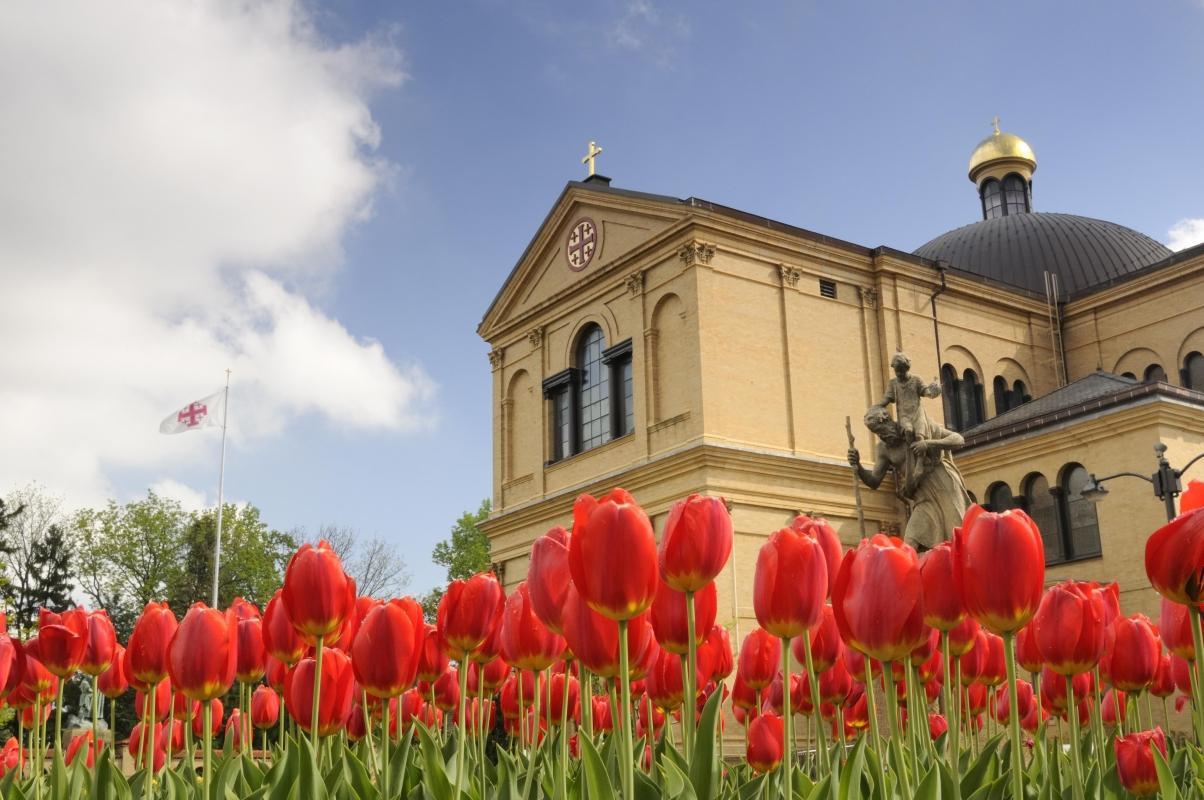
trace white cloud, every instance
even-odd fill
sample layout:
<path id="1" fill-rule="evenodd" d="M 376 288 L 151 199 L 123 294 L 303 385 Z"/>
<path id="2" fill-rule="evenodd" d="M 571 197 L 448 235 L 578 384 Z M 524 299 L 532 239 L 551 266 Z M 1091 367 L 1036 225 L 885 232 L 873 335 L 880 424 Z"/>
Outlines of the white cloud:
<path id="1" fill-rule="evenodd" d="M 1171 249 L 1176 251 L 1185 249 L 1204 242 L 1204 218 L 1188 218 L 1179 221 L 1169 229 L 1167 246 Z"/>
<path id="2" fill-rule="evenodd" d="M 626 0 L 621 14 L 610 27 L 608 33 L 611 44 L 616 48 L 629 51 L 654 51 L 658 64 L 663 67 L 670 67 L 676 55 L 676 45 L 690 37 L 690 25 L 683 15 L 665 15 L 649 0 Z"/>
<path id="3" fill-rule="evenodd" d="M 342 239 L 349 227 L 370 215 L 372 199 L 393 169 L 373 154 L 380 135 L 368 104 L 373 92 L 401 84 L 400 53 L 384 36 L 338 47 L 322 41 L 298 2 L 51 2 L 0 5 L 0 278 L 0 437 L 7 455 L 0 464 L 0 486 L 39 480 L 77 502 L 94 502 L 110 493 L 109 470 L 129 467 L 167 471 L 213 445 L 203 436 L 160 437 L 155 426 L 168 411 L 219 387 L 225 367 L 233 369 L 231 435 L 244 439 L 276 432 L 300 414 L 316 414 L 347 428 L 408 431 L 431 423 L 434 386 L 418 364 L 396 364 L 377 341 L 357 337 L 315 305 L 340 268 Z"/>
<path id="4" fill-rule="evenodd" d="M 185 511 L 199 511 L 209 506 L 205 493 L 197 490 L 185 484 L 171 478 L 163 478 L 152 484 L 149 489 L 161 497 L 178 502 Z"/>

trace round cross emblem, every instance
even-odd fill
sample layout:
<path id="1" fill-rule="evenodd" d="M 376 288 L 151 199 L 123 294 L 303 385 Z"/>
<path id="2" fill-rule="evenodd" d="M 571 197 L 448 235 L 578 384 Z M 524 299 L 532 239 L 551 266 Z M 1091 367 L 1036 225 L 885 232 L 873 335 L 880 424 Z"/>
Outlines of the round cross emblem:
<path id="1" fill-rule="evenodd" d="M 566 248 L 566 254 L 569 266 L 574 271 L 580 271 L 586 268 L 591 261 L 597 248 L 597 229 L 592 219 L 582 217 L 573 227 L 568 237 Z"/>

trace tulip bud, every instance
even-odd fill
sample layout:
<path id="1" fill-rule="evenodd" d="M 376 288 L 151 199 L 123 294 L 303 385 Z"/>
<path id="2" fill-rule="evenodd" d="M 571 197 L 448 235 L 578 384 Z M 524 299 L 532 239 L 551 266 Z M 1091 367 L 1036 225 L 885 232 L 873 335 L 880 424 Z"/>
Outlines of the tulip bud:
<path id="1" fill-rule="evenodd" d="M 527 581 L 531 604 L 535 613 L 550 631 L 563 635 L 562 614 L 570 580 L 569 561 L 569 534 L 563 527 L 555 526 L 533 543 L 528 570 Z"/>
<path id="2" fill-rule="evenodd" d="M 955 529 L 953 550 L 956 586 L 968 613 L 994 634 L 1012 633 L 1025 626 L 1036 612 L 1044 589 L 1044 548 L 1039 528 L 1025 512 L 1014 509 L 999 513 L 988 512 L 975 504 L 967 512 L 960 527 Z"/>
<path id="3" fill-rule="evenodd" d="M 733 529 L 730 514 L 723 499 L 695 494 L 674 503 L 670 509 L 658 551 L 659 568 L 662 581 L 677 592 L 697 592 L 713 582 L 729 559 L 733 542 Z"/>
<path id="4" fill-rule="evenodd" d="M 87 613 L 87 643 L 79 669 L 86 674 L 94 677 L 103 674 L 114 661 L 117 648 L 116 635 L 113 625 L 106 611 L 100 609 Z"/>
<path id="5" fill-rule="evenodd" d="M 860 542 L 857 548 L 847 553 L 833 589 L 833 609 L 836 622 L 844 640 L 849 646 L 878 661 L 894 661 L 907 655 L 929 636 L 923 621 L 922 582 L 917 556 L 911 547 L 894 538 L 877 534 Z"/>
<path id="6" fill-rule="evenodd" d="M 1106 624 L 1104 605 L 1100 597 L 1095 596 L 1090 585 L 1079 582 L 1066 581 L 1050 588 L 1041 602 L 1033 623 L 1036 642 L 1049 668 L 1062 675 L 1073 675 L 1091 671 L 1099 662 L 1104 653 Z"/>
<path id="7" fill-rule="evenodd" d="M 318 735 L 327 736 L 338 732 L 343 726 L 350 709 L 355 681 L 350 660 L 343 652 L 335 648 L 324 649 L 319 696 L 318 721 Z M 312 731 L 313 696 L 316 668 L 315 658 L 303 658 L 290 672 L 286 679 L 285 692 L 286 708 L 298 726 L 307 733 Z"/>
<path id="8" fill-rule="evenodd" d="M 783 758 L 783 745 L 784 727 L 782 718 L 774 714 L 763 714 L 752 721 L 748 729 L 748 740 L 746 756 L 749 765 L 758 772 L 766 773 L 775 769 Z"/>
<path id="9" fill-rule="evenodd" d="M 686 611 L 686 595 L 662 581 L 658 585 L 656 596 L 649 612 L 653 631 L 660 646 L 667 651 L 681 655 L 688 653 L 688 621 Z M 717 595 L 715 583 L 710 582 L 694 593 L 694 608 L 696 645 L 700 645 L 714 625 L 717 612 Z"/>
<path id="10" fill-rule="evenodd" d="M 1159 781 L 1153 751 L 1156 747 L 1165 759 L 1167 755 L 1165 736 L 1160 726 L 1153 729 L 1115 738 L 1114 746 L 1116 759 L 1117 774 L 1122 785 L 1130 792 L 1140 797 L 1155 794 L 1159 788 Z"/>
<path id="11" fill-rule="evenodd" d="M 569 561 L 573 585 L 592 609 L 613 620 L 630 620 L 649 608 L 655 596 L 659 579 L 657 548 L 650 520 L 631 495 L 622 489 L 616 489 L 599 501 L 588 495 L 579 496 L 574 507 L 574 529 L 570 540 Z"/>
<path id="12" fill-rule="evenodd" d="M 530 591 L 530 581 L 522 581 L 506 601 L 500 632 L 501 651 L 505 661 L 522 669 L 545 670 L 564 651 L 565 640 L 546 625 L 536 610 L 533 596 Z M 562 625 L 563 608 L 556 621 Z"/>
<path id="13" fill-rule="evenodd" d="M 753 597 L 755 613 L 762 628 L 780 638 L 793 638 L 816 626 L 820 620 L 828 583 L 826 556 L 818 541 L 804 533 L 790 528 L 783 528 L 772 534 L 759 551 L 754 577 Z"/>
<path id="14" fill-rule="evenodd" d="M 189 610 L 170 641 L 168 666 L 174 685 L 188 697 L 203 702 L 224 695 L 230 688 L 234 680 L 237 661 L 237 622 L 232 612 L 221 612 L 197 601 Z"/>
<path id="15" fill-rule="evenodd" d="M 345 620 L 355 610 L 356 600 L 355 584 L 345 573 L 340 559 L 327 542 L 323 540 L 315 547 L 307 543 L 302 545 L 290 560 L 285 572 L 281 597 L 295 629 L 304 636 L 316 638 L 329 636 L 339 631 Z"/>
<path id="16" fill-rule="evenodd" d="M 155 684 L 168 676 L 168 646 L 176 632 L 178 623 L 174 614 L 165 602 L 147 604 L 135 625 L 126 648 L 128 663 L 127 677 L 132 681 L 147 685 Z"/>
<path id="17" fill-rule="evenodd" d="M 282 589 L 278 589 L 268 603 L 263 614 L 261 634 L 266 653 L 284 665 L 291 666 L 303 657 L 307 648 L 306 643 L 294 626 L 283 600 Z"/>
<path id="18" fill-rule="evenodd" d="M 72 676 L 78 669 L 83 660 L 88 642 L 88 626 L 87 613 L 81 608 L 72 609 L 61 614 L 54 613 L 42 608 L 39 613 L 38 658 L 51 673 L 64 680 Z"/>
<path id="19" fill-rule="evenodd" d="M 500 622 L 500 612 L 504 608 L 505 596 L 497 577 L 492 572 L 480 572 L 468 579 L 454 580 L 448 587 L 440 602 L 437 617 L 437 625 L 445 645 L 453 655 L 460 657 L 466 655 L 483 643 L 489 637 Z"/>
<path id="20" fill-rule="evenodd" d="M 377 604 L 368 612 L 360 625 L 352 647 L 352 666 L 356 679 L 367 693 L 376 697 L 394 697 L 411 687 L 415 680 L 421 651 L 421 640 L 425 633 L 421 607 L 411 598 L 407 597 Z"/>
<path id="21" fill-rule="evenodd" d="M 1183 605 L 1198 603 L 1204 598 L 1204 583 L 1199 578 L 1200 566 L 1204 559 L 1204 508 L 1197 508 L 1183 513 L 1153 533 L 1147 540 L 1145 554 L 1146 572 L 1151 584 L 1164 598 Z"/>

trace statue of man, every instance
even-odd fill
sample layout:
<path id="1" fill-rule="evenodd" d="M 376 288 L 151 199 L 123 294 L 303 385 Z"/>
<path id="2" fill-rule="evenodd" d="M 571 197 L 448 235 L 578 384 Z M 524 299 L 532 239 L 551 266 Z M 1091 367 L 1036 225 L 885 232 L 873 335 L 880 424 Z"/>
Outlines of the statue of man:
<path id="1" fill-rule="evenodd" d="M 970 501 L 961 475 L 947 453 L 965 443 L 962 436 L 929 420 L 923 436 L 911 441 L 900 424 L 894 421 L 884 406 L 875 404 L 865 413 L 865 426 L 879 438 L 874 466 L 870 471 L 861 466 L 858 449 L 849 448 L 848 461 L 855 468 L 861 481 L 872 489 L 878 488 L 888 470 L 893 471 L 896 495 L 902 500 L 909 513 L 903 540 L 921 552 L 951 538 L 953 529 L 960 524 Z"/>

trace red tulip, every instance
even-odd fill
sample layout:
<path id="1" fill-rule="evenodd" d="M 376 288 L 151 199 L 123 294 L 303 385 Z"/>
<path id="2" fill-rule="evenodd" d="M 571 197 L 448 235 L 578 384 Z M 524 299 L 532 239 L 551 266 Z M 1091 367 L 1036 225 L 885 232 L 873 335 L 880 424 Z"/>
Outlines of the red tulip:
<path id="1" fill-rule="evenodd" d="M 592 698 L 592 725 L 595 733 L 612 731 L 614 726 L 613 716 L 608 696 L 596 696 Z"/>
<path id="2" fill-rule="evenodd" d="M 458 709 L 460 695 L 458 681 L 458 669 L 450 666 L 436 681 L 434 685 L 434 698 L 436 706 L 443 712 L 454 712 Z"/>
<path id="3" fill-rule="evenodd" d="M 737 673 L 750 688 L 759 689 L 769 685 L 778 671 L 781 661 L 781 643 L 779 639 L 761 628 L 755 628 L 746 637 L 740 650 Z"/>
<path id="4" fill-rule="evenodd" d="M 962 656 L 969 652 L 975 644 L 980 627 L 978 623 L 973 617 L 967 616 L 959 625 L 949 631 L 949 640 L 950 654 L 955 657 Z"/>
<path id="5" fill-rule="evenodd" d="M 843 704 L 853 690 L 854 678 L 849 672 L 843 660 L 839 658 L 832 666 L 820 673 L 818 678 L 821 701 L 837 704 Z"/>
<path id="6" fill-rule="evenodd" d="M 1153 533 L 1147 540 L 1145 554 L 1146 573 L 1153 587 L 1165 598 L 1184 605 L 1199 603 L 1204 597 L 1204 509 L 1197 508 L 1183 513 Z"/>
<path id="7" fill-rule="evenodd" d="M 231 746 L 235 751 L 239 751 L 243 749 L 243 744 L 244 727 L 241 709 L 235 707 L 231 711 L 223 731 L 223 735 L 229 733 Z"/>
<path id="8" fill-rule="evenodd" d="M 221 699 L 214 699 L 209 701 L 211 718 L 211 729 L 215 735 L 222 730 L 222 725 L 224 714 L 224 707 Z M 195 713 L 192 718 L 192 729 L 194 737 L 198 739 L 203 739 L 204 735 L 203 718 L 203 713 Z"/>
<path id="9" fill-rule="evenodd" d="M 339 631 L 347 617 L 354 612 L 356 601 L 355 583 L 345 573 L 339 558 L 327 541 L 323 540 L 315 547 L 307 543 L 302 545 L 289 561 L 285 573 L 281 597 L 294 628 L 305 637 L 324 638 Z"/>
<path id="10" fill-rule="evenodd" d="M 282 596 L 283 589 L 278 589 L 266 606 L 262 620 L 261 636 L 266 653 L 288 667 L 293 665 L 305 655 L 307 645 L 294 626 Z"/>
<path id="11" fill-rule="evenodd" d="M 483 665 L 473 661 L 468 664 L 468 670 L 467 687 L 470 693 L 475 695 L 480 690 L 491 696 L 512 672 L 510 666 L 503 658 L 499 657 Z"/>
<path id="12" fill-rule="evenodd" d="M 506 662 L 523 669 L 542 670 L 550 666 L 564 650 L 565 640 L 548 626 L 536 610 L 529 580 L 520 583 L 506 601 L 500 632 L 501 652 Z M 555 622 L 562 625 L 563 613 L 562 607 Z"/>
<path id="13" fill-rule="evenodd" d="M 672 711 L 682 705 L 685 692 L 681 659 L 679 655 L 660 649 L 646 680 L 646 692 L 656 707 L 666 711 Z"/>
<path id="14" fill-rule="evenodd" d="M 949 631 L 958 626 L 966 616 L 966 611 L 956 585 L 954 555 L 952 542 L 942 542 L 920 556 L 920 568 L 923 586 L 924 623 L 941 631 Z"/>
<path id="15" fill-rule="evenodd" d="M 259 617 L 237 619 L 236 635 L 237 641 L 236 652 L 237 658 L 235 675 L 240 683 L 249 684 L 257 683 L 265 674 L 267 653 L 263 641 L 263 623 Z"/>
<path id="16" fill-rule="evenodd" d="M 825 604 L 821 612 L 820 622 L 809 633 L 813 664 L 817 673 L 828 669 L 840 659 L 844 647 L 832 608 Z M 791 641 L 792 652 L 800 664 L 806 663 L 802 636 Z"/>
<path id="17" fill-rule="evenodd" d="M 1105 650 L 1106 621 L 1102 600 L 1094 595 L 1090 585 L 1072 581 L 1066 581 L 1049 588 L 1033 621 L 1035 639 L 1048 667 L 1059 674 L 1072 675 L 1090 671 L 1097 665 Z"/>
<path id="18" fill-rule="evenodd" d="M 979 682 L 988 687 L 993 687 L 1003 683 L 1006 678 L 1006 664 L 1004 656 L 1004 644 L 1001 637 L 988 633 L 984 634 L 986 647 L 983 660 L 980 664 Z"/>
<path id="19" fill-rule="evenodd" d="M 722 498 L 694 494 L 673 504 L 668 514 L 658 552 L 659 569 L 662 581 L 677 592 L 698 592 L 713 582 L 729 559 L 733 542 L 733 529 L 730 515 Z"/>
<path id="20" fill-rule="evenodd" d="M 114 627 L 106 611 L 100 609 L 86 613 L 87 633 L 87 643 L 78 669 L 86 674 L 95 677 L 105 672 L 114 661 L 117 645 Z"/>
<path id="21" fill-rule="evenodd" d="M 88 642 L 88 625 L 87 612 L 81 608 L 75 608 L 59 614 L 43 609 L 39 611 L 38 658 L 50 672 L 61 679 L 66 679 L 72 676 L 78 669 L 83 660 Z"/>
<path id="22" fill-rule="evenodd" d="M 285 682 L 289 668 L 288 666 L 269 655 L 265 659 L 266 670 L 264 675 L 268 685 L 279 694 L 283 695 Z"/>
<path id="23" fill-rule="evenodd" d="M 325 736 L 338 732 L 342 727 L 350 710 L 354 686 L 354 677 L 350 661 L 343 652 L 335 648 L 324 649 L 318 712 L 318 735 Z M 285 695 L 286 708 L 298 726 L 307 733 L 312 731 L 313 696 L 316 667 L 316 659 L 307 657 L 301 660 L 290 672 L 286 680 Z"/>
<path id="24" fill-rule="evenodd" d="M 1204 507 L 1204 481 L 1196 480 L 1190 480 L 1179 498 L 1179 511 L 1180 515 Z"/>
<path id="25" fill-rule="evenodd" d="M 115 700 L 125 694 L 129 688 L 129 683 L 125 675 L 124 662 L 125 648 L 117 644 L 110 665 L 98 678 L 98 691 L 111 700 Z"/>
<path id="26" fill-rule="evenodd" d="M 421 643 L 421 650 L 418 657 L 417 680 L 429 683 L 433 682 L 448 669 L 448 658 L 444 650 L 437 627 L 428 623 L 424 625 Z"/>
<path id="27" fill-rule="evenodd" d="M 0 753 L 0 778 L 19 767 L 17 765 L 23 765 L 27 759 L 27 753 L 25 748 L 19 743 L 15 737 L 10 737 L 5 743 Z"/>
<path id="28" fill-rule="evenodd" d="M 1195 657 L 1191 625 L 1191 618 L 1187 606 L 1162 597 L 1160 601 L 1160 608 L 1159 631 L 1163 642 L 1169 650 L 1180 657 L 1193 662 Z"/>
<path id="29" fill-rule="evenodd" d="M 1065 717 L 1068 710 L 1068 699 L 1067 682 L 1072 681 L 1076 702 L 1081 704 L 1083 700 L 1092 689 L 1093 683 L 1091 673 L 1078 674 L 1070 678 L 1054 671 L 1047 665 L 1041 672 L 1041 700 L 1044 707 L 1056 715 Z"/>
<path id="30" fill-rule="evenodd" d="M 579 496 L 574 506 L 574 528 L 569 547 L 569 564 L 573 583 L 581 596 L 594 611 L 616 621 L 629 620 L 651 607 L 659 580 L 657 548 L 651 523 L 646 513 L 625 490 L 616 489 L 599 500 L 585 494 Z"/>
<path id="31" fill-rule="evenodd" d="M 570 580 L 569 563 L 569 547 L 570 535 L 563 527 L 555 526 L 533 543 L 528 570 L 527 581 L 531 604 L 537 617 L 554 633 L 563 634 L 562 616 L 565 598 Z"/>
<path id="32" fill-rule="evenodd" d="M 763 714 L 752 721 L 748 728 L 747 760 L 750 766 L 758 772 L 764 773 L 774 770 L 781 762 L 783 755 L 783 745 L 784 727 L 782 718 L 773 714 Z"/>
<path id="33" fill-rule="evenodd" d="M 172 698 L 172 687 L 170 682 L 165 680 L 157 683 L 154 694 L 155 706 L 155 719 L 161 721 L 167 719 L 171 710 Z M 138 718 L 142 718 L 150 710 L 146 706 L 148 693 L 137 689 L 135 693 L 134 704 L 135 713 Z"/>
<path id="34" fill-rule="evenodd" d="M 1195 675 L 1194 664 L 1183 659 L 1175 655 L 1171 655 L 1171 666 L 1172 680 L 1176 687 L 1182 693 L 1190 698 L 1192 691 L 1192 684 L 1195 679 Z"/>
<path id="35" fill-rule="evenodd" d="M 1162 652 L 1160 656 L 1159 667 L 1154 679 L 1149 688 L 1150 693 L 1156 697 L 1165 698 L 1173 695 L 1176 687 L 1173 677 L 1170 653 Z"/>
<path id="36" fill-rule="evenodd" d="M 1036 642 L 1032 623 L 1019 631 L 1016 637 L 1016 659 L 1018 664 L 1030 673 L 1039 673 L 1044 664 L 1044 659 Z"/>
<path id="37" fill-rule="evenodd" d="M 896 538 L 877 534 L 860 542 L 857 548 L 846 554 L 833 589 L 833 609 L 837 625 L 847 645 L 876 660 L 891 661 L 904 657 L 927 638 L 928 632 L 923 623 L 922 581 L 917 557 L 913 549 Z"/>
<path id="38" fill-rule="evenodd" d="M 141 766 L 146 755 L 145 751 L 147 743 L 143 736 L 149 735 L 151 739 L 150 746 L 154 754 L 154 765 L 156 770 L 161 767 L 161 756 L 165 747 L 165 735 L 162 724 L 157 722 L 150 729 L 150 733 L 146 735 L 146 729 L 140 721 L 131 729 L 127 744 L 128 752 L 134 760 L 136 766 Z"/>
<path id="39" fill-rule="evenodd" d="M 1118 718 L 1122 725 L 1127 719 L 1127 705 L 1125 693 L 1116 689 L 1108 689 L 1103 698 L 1100 714 L 1103 723 L 1114 728 L 1118 723 Z"/>
<path id="40" fill-rule="evenodd" d="M 1022 720 L 1030 714 L 1036 705 L 1036 699 L 1032 684 L 1026 681 L 1017 680 L 1017 691 L 1019 715 Z M 1010 720 L 1010 703 L 1009 690 L 1005 685 L 1000 687 L 994 698 L 995 719 L 1002 724 L 1007 725 Z"/>
<path id="41" fill-rule="evenodd" d="M 1157 675 L 1162 655 L 1161 644 L 1157 630 L 1145 615 L 1136 614 L 1129 617 L 1121 617 L 1114 622 L 1112 628 L 1115 638 L 1111 658 L 1110 672 L 1112 683 L 1116 688 L 1126 691 L 1139 691 L 1148 688 Z"/>
<path id="42" fill-rule="evenodd" d="M 794 638 L 819 624 L 828 584 L 826 556 L 818 541 L 805 533 L 789 528 L 784 528 L 773 533 L 759 551 L 754 575 L 753 598 L 756 616 L 762 628 L 780 638 Z"/>
<path id="43" fill-rule="evenodd" d="M 697 655 L 700 671 L 704 663 L 709 668 L 702 672 L 711 680 L 722 681 L 732 674 L 734 670 L 734 661 L 730 639 L 726 628 L 716 625 L 711 628 L 699 649 Z"/>
<path id="44" fill-rule="evenodd" d="M 1025 512 L 1014 509 L 1000 513 L 988 512 L 974 504 L 967 512 L 960 528 L 955 529 L 954 552 L 956 586 L 968 613 L 995 634 L 1011 633 L 1021 629 L 1035 614 L 1044 590 L 1044 548 L 1039 529 Z"/>
<path id="45" fill-rule="evenodd" d="M 200 703 L 189 698 L 181 692 L 175 690 L 172 694 L 172 714 L 176 719 L 188 721 L 192 719 L 195 714 L 199 713 L 200 707 Z"/>
<path id="46" fill-rule="evenodd" d="M 658 584 L 656 596 L 649 612 L 650 622 L 659 645 L 670 652 L 682 655 L 688 653 L 688 621 L 686 611 L 685 594 L 672 588 L 663 581 Z M 696 645 L 700 645 L 714 625 L 717 612 L 717 596 L 715 584 L 710 582 L 694 593 L 694 608 Z"/>
<path id="47" fill-rule="evenodd" d="M 791 714 L 811 715 L 814 711 L 814 706 L 811 695 L 808 677 L 801 673 L 791 673 Z M 779 715 L 784 715 L 784 709 L 783 674 L 779 672 L 769 686 L 767 699 L 769 708 Z"/>
<path id="48" fill-rule="evenodd" d="M 930 737 L 934 742 L 947 732 L 949 726 L 947 720 L 943 715 L 936 713 L 930 713 L 928 716 L 928 725 Z"/>
<path id="49" fill-rule="evenodd" d="M 85 763 L 88 768 L 93 768 L 96 752 L 96 742 L 92 731 L 88 730 L 84 733 L 75 736 L 71 741 L 66 752 L 65 763 L 70 766 L 80 754 L 81 749 L 84 754 Z"/>
<path id="50" fill-rule="evenodd" d="M 480 572 L 468 579 L 461 579 L 450 582 L 438 606 L 437 625 L 444 644 L 452 655 L 459 657 L 470 652 L 486 641 L 500 621 L 500 611 L 504 608 L 505 598 L 504 592 L 496 576 L 490 572 Z"/>
<path id="51" fill-rule="evenodd" d="M 578 713 L 579 701 L 579 684 L 576 678 L 560 673 L 555 673 L 546 684 L 548 688 L 545 697 L 548 701 L 547 708 L 553 725 L 559 725 L 563 714 L 567 712 L 571 718 Z M 567 701 L 567 710 L 564 706 Z"/>
<path id="52" fill-rule="evenodd" d="M 425 634 L 422 609 L 412 598 L 406 597 L 376 604 L 367 614 L 360 625 L 352 647 L 351 656 L 355 678 L 366 692 L 375 697 L 395 697 L 411 687 L 416 678 L 422 639 Z"/>
<path id="53" fill-rule="evenodd" d="M 169 670 L 175 687 L 188 697 L 203 702 L 224 695 L 230 688 L 234 680 L 237 661 L 238 632 L 236 618 L 232 612 L 221 612 L 198 601 L 192 605 L 173 636 L 169 648 Z"/>
<path id="54" fill-rule="evenodd" d="M 589 670 L 604 678 L 614 678 L 619 672 L 619 639 L 617 622 L 594 611 L 578 593 L 575 585 L 571 585 L 567 594 L 563 618 L 565 639 L 572 652 Z M 653 636 L 647 613 L 628 620 L 628 648 L 629 664 L 638 662 L 653 641 Z"/>
<path id="55" fill-rule="evenodd" d="M 178 625 L 175 615 L 165 602 L 147 604 L 135 625 L 126 647 L 127 677 L 130 681 L 148 685 L 155 684 L 168 676 L 168 646 L 176 632 Z"/>
<path id="56" fill-rule="evenodd" d="M 1159 789 L 1159 780 L 1152 748 L 1157 748 L 1165 759 L 1167 755 L 1165 736 L 1160 726 L 1152 730 L 1139 732 L 1124 736 L 1117 737 L 1114 744 L 1118 777 L 1122 785 L 1130 792 L 1139 796 L 1154 795 Z"/>
<path id="57" fill-rule="evenodd" d="M 349 653 L 361 623 L 369 611 L 382 601 L 369 596 L 358 596 L 356 600 L 353 610 L 345 619 L 339 630 L 337 639 L 332 642 L 328 641 L 326 643 Z"/>

